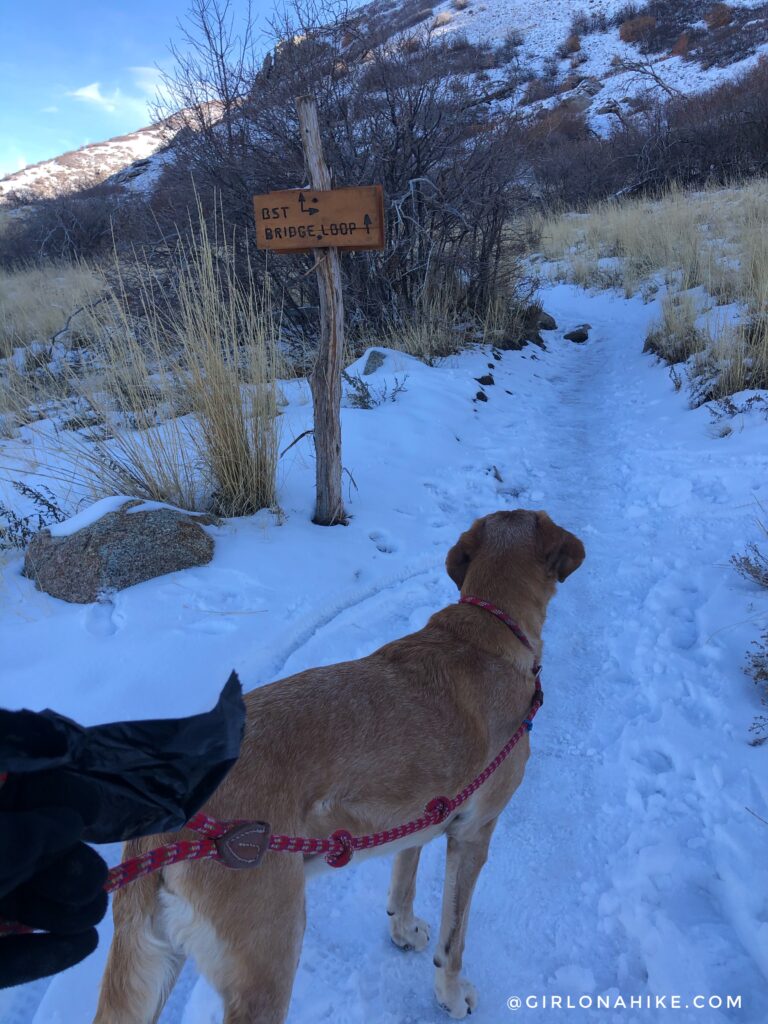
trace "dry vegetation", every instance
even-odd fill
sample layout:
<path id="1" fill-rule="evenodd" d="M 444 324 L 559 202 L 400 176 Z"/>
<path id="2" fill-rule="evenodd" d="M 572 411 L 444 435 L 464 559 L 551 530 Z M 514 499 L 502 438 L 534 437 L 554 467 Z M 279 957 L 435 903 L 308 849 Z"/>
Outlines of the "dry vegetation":
<path id="1" fill-rule="evenodd" d="M 656 19 L 652 16 L 645 15 L 628 19 L 621 24 L 619 28 L 619 35 L 621 40 L 626 43 L 638 43 L 648 36 L 651 30 L 656 27 Z"/>
<path id="2" fill-rule="evenodd" d="M 232 241 L 222 232 L 212 235 L 202 219 L 193 245 L 179 239 L 171 260 L 173 274 L 140 264 L 114 271 L 111 284 L 103 274 L 93 278 L 106 301 L 82 313 L 87 343 L 68 334 L 55 350 L 43 350 L 19 367 L 17 359 L 6 359 L 0 366 L 0 421 L 7 436 L 24 424 L 46 475 L 93 497 L 123 493 L 223 515 L 242 515 L 276 505 L 276 475 L 279 435 L 277 400 L 277 339 L 279 331 L 268 292 L 260 292 L 236 274 Z"/>
<path id="3" fill-rule="evenodd" d="M 54 335 L 64 327 L 71 314 L 80 307 L 85 307 L 105 293 L 103 283 L 95 272 L 83 263 L 63 263 L 41 267 L 30 266 L 11 271 L 0 270 L 0 356 L 8 356 L 15 347 L 23 347 L 34 341 L 50 343 Z M 82 334 L 86 329 L 82 317 L 76 324 Z"/>
<path id="4" fill-rule="evenodd" d="M 674 188 L 659 200 L 629 199 L 601 204 L 587 213 L 544 218 L 537 225 L 541 251 L 548 259 L 558 261 L 558 276 L 585 287 L 621 286 L 628 297 L 641 289 L 647 295 L 665 287 L 660 319 L 649 334 L 646 346 L 672 364 L 696 356 L 690 369 L 697 382 L 697 400 L 720 397 L 747 388 L 768 388 L 768 181 L 760 179 L 742 187 L 686 193 Z M 736 309 L 718 309 L 735 303 Z"/>
<path id="5" fill-rule="evenodd" d="M 744 553 L 731 558 L 732 565 L 745 579 L 761 588 L 768 588 L 768 556 L 765 548 L 755 543 L 750 543 Z M 754 649 L 748 655 L 747 670 L 760 690 L 762 704 L 768 712 L 768 630 L 765 630 L 759 640 L 753 642 Z M 755 734 L 754 745 L 768 741 L 768 713 L 757 716 L 752 726 L 752 730 Z M 758 518 L 757 525 L 762 535 L 763 544 L 768 543 L 768 526 L 764 520 Z"/>

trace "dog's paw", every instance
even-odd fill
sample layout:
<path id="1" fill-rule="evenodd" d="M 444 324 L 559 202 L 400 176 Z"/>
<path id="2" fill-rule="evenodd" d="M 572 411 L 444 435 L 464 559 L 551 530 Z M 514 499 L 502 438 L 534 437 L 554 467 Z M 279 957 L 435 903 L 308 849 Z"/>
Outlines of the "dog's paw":
<path id="1" fill-rule="evenodd" d="M 407 918 L 396 916 L 391 917 L 389 923 L 390 935 L 393 943 L 404 951 L 423 951 L 428 944 L 430 935 L 429 925 L 421 919 L 411 916 Z"/>
<path id="2" fill-rule="evenodd" d="M 463 1019 L 477 1007 L 477 989 L 468 981 L 461 977 L 447 975 L 443 969 L 438 968 L 435 977 L 435 993 L 438 1003 L 449 1015 L 453 1019 Z"/>

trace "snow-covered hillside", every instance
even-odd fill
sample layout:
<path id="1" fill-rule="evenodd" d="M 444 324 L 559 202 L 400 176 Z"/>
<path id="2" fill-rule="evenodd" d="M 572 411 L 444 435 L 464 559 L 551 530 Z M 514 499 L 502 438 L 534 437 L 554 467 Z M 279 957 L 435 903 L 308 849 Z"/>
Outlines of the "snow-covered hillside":
<path id="1" fill-rule="evenodd" d="M 630 42 L 623 41 L 620 22 L 633 18 L 630 6 L 643 15 L 643 4 L 630 5 L 624 0 L 497 0 L 441 1 L 424 23 L 440 34 L 463 33 L 471 40 L 500 44 L 510 32 L 519 34 L 522 42 L 511 63 L 516 74 L 520 64 L 538 74 L 550 72 L 555 96 L 529 105 L 531 110 L 565 104 L 576 110 L 585 110 L 595 131 L 607 132 L 617 113 L 630 118 L 634 112 L 632 100 L 644 91 L 661 98 L 700 92 L 718 85 L 753 66 L 760 56 L 768 53 L 768 5 L 762 0 L 734 0 L 729 5 L 732 20 L 723 26 L 710 25 L 706 19 L 713 6 L 709 0 L 676 0 L 654 5 L 675 12 L 659 25 L 668 33 L 666 45 L 647 54 L 641 40 Z M 620 61 L 647 64 L 647 68 L 624 69 L 616 63 Z M 512 96 L 512 104 L 526 97 L 524 88 Z M 504 80 L 504 67 L 493 73 L 495 80 Z M 572 52 L 560 52 L 570 36 Z"/>
<path id="2" fill-rule="evenodd" d="M 14 195 L 33 198 L 51 197 L 77 191 L 102 182 L 116 174 L 119 182 L 125 184 L 134 183 L 143 176 L 148 183 L 152 179 L 163 159 L 161 151 L 167 142 L 167 128 L 163 125 L 157 124 L 103 142 L 90 144 L 52 159 L 35 164 L 0 179 L 0 203 Z"/>
<path id="3" fill-rule="evenodd" d="M 2 573 L 0 643 L 3 653 L 2 706 L 53 707 L 88 723 L 125 717 L 190 713 L 209 707 L 233 666 L 249 688 L 310 666 L 358 657 L 417 628 L 457 594 L 442 565 L 447 549 L 475 517 L 502 508 L 543 508 L 586 542 L 587 562 L 559 589 L 546 626 L 543 676 L 546 701 L 536 722 L 527 777 L 501 819 L 473 904 L 464 968 L 480 991 L 477 1024 L 512 1021 L 508 999 L 536 1000 L 517 1015 L 526 1022 L 649 1022 L 762 1024 L 768 1017 L 768 827 L 746 809 L 768 820 L 768 746 L 749 746 L 748 727 L 758 708 L 757 690 L 742 672 L 744 651 L 768 612 L 766 593 L 736 576 L 727 559 L 756 537 L 755 511 L 768 503 L 766 421 L 756 410 L 741 416 L 728 436 L 715 436 L 706 407 L 691 411 L 662 366 L 640 350 L 659 303 L 585 292 L 563 284 L 545 287 L 541 297 L 560 328 L 547 333 L 547 347 L 497 354 L 485 347 L 429 367 L 394 351 L 369 380 L 374 391 L 407 375 L 406 392 L 372 410 L 343 409 L 343 460 L 357 486 L 344 496 L 353 519 L 345 529 L 311 526 L 314 468 L 303 440 L 283 460 L 280 493 L 284 522 L 266 513 L 211 528 L 217 551 L 210 566 L 152 580 L 92 606 L 66 605 L 36 591 L 13 558 Z M 310 885 L 307 933 L 289 1019 L 292 1024 L 436 1024 L 446 1019 L 431 996 L 431 952 L 403 954 L 389 943 L 384 910 L 390 861 L 386 857 L 319 878 Z M 104 921 L 100 947 L 94 957 L 55 979 L 0 993 L 1 1024 L 85 1024 L 90 1018 L 112 925 Z M 160 1024 L 218 1024 L 217 997 L 188 963 Z M 443 848 L 438 842 L 425 851 L 416 911 L 434 925 L 439 909 Z M 285 382 L 284 442 L 306 430 L 312 418 L 307 383 Z M 644 1001 L 633 1009 L 542 1009 L 542 997 L 555 995 Z M 562 333 L 583 322 L 593 325 L 586 345 L 568 343 Z M 29 481 L 41 472 L 30 446 L 22 446 Z M 656 996 L 681 999 L 680 1010 L 653 1009 Z M 694 1008 L 695 997 L 721 998 L 723 1007 Z M 491 372 L 495 383 L 481 388 L 475 379 Z M 724 1009 L 727 995 L 740 999 L 740 1009 Z"/>

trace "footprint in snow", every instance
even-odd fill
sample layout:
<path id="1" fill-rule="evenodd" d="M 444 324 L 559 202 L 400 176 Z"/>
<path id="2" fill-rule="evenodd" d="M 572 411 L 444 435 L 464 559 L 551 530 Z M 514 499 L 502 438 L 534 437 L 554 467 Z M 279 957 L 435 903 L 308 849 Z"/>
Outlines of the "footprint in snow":
<path id="1" fill-rule="evenodd" d="M 647 748 L 642 750 L 633 757 L 637 764 L 652 774 L 657 775 L 668 773 L 674 770 L 674 765 L 671 759 L 667 754 L 660 750 L 651 748 Z"/>
<path id="2" fill-rule="evenodd" d="M 368 536 L 374 543 L 378 551 L 385 553 L 393 553 L 397 550 L 397 546 L 389 537 L 386 533 L 379 531 L 372 531 Z"/>
<path id="3" fill-rule="evenodd" d="M 113 636 L 123 624 L 123 618 L 121 614 L 116 612 L 114 600 L 112 594 L 103 594 L 98 601 L 91 605 L 84 611 L 83 622 L 86 630 L 95 636 Z"/>

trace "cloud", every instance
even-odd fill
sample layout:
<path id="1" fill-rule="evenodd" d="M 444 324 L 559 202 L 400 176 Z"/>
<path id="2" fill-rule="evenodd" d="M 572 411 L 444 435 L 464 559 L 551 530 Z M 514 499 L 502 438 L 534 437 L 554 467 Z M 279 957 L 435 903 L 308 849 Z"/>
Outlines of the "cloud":
<path id="1" fill-rule="evenodd" d="M 162 72 L 157 67 L 139 66 L 127 68 L 133 76 L 136 87 L 147 97 L 152 98 L 156 93 L 162 82 Z"/>
<path id="2" fill-rule="evenodd" d="M 46 113 L 59 113 L 59 108 L 54 105 L 41 108 L 41 112 Z"/>
<path id="3" fill-rule="evenodd" d="M 111 94 L 107 95 L 103 94 L 100 82 L 95 82 L 90 84 L 68 92 L 67 95 L 74 98 L 94 105 L 110 113 L 116 112 L 124 97 L 120 89 L 115 89 Z"/>
<path id="4" fill-rule="evenodd" d="M 107 113 L 122 117 L 146 119 L 148 101 L 154 98 L 161 81 L 161 73 L 157 68 L 146 66 L 135 66 L 127 69 L 133 80 L 133 87 L 127 92 L 117 86 L 112 89 L 104 89 L 101 82 L 93 82 L 65 93 L 70 97 L 93 106 Z"/>

